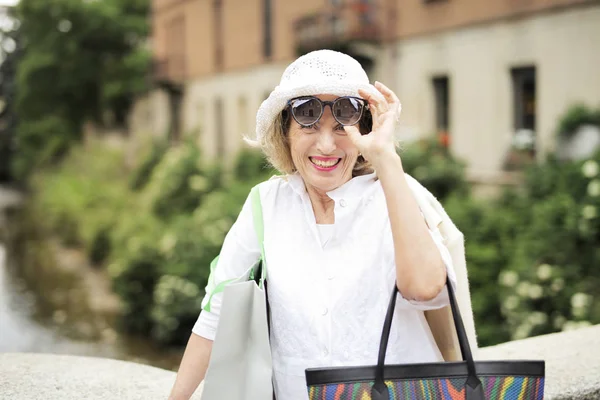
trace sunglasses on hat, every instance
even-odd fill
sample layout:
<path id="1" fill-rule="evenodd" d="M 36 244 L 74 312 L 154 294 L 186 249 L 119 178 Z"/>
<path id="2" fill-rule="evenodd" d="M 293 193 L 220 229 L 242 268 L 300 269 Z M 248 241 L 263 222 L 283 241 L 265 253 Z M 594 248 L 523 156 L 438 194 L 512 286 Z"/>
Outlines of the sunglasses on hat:
<path id="1" fill-rule="evenodd" d="M 330 107 L 334 119 L 343 126 L 354 125 L 360 121 L 364 110 L 367 106 L 365 100 L 357 97 L 347 96 L 338 98 L 333 101 L 324 101 L 314 96 L 304 96 L 289 100 L 287 104 L 294 119 L 300 126 L 310 126 L 318 122 L 323 114 L 326 106 Z"/>

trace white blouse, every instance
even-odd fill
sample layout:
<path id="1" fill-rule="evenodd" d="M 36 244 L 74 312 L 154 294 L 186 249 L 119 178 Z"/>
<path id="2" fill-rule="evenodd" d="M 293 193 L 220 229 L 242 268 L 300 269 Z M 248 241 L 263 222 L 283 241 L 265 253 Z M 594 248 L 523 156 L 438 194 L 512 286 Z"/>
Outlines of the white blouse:
<path id="1" fill-rule="evenodd" d="M 301 177 L 296 174 L 286 177 L 276 177 L 259 185 L 263 210 L 265 255 L 268 274 L 269 301 L 271 310 L 271 340 L 275 393 L 279 400 L 308 400 L 304 371 L 307 367 L 375 365 L 387 306 L 396 280 L 396 272 L 392 234 L 383 190 L 375 174 L 356 177 L 328 194 L 335 202 L 335 224 L 328 226 L 316 225 L 313 209 Z M 211 295 L 216 283 L 244 276 L 261 255 L 253 225 L 252 210 L 249 197 L 237 220 L 227 235 L 217 264 L 211 275 L 201 314 L 193 329 L 194 333 L 212 340 L 216 332 L 222 292 Z M 399 293 L 386 358 L 386 364 L 434 362 L 443 360 L 422 311 L 448 305 L 448 294 L 445 288 L 436 298 L 428 302 L 407 301 Z M 456 281 L 451 258 L 437 229 L 431 233 L 446 264 L 449 279 L 455 288 Z"/>

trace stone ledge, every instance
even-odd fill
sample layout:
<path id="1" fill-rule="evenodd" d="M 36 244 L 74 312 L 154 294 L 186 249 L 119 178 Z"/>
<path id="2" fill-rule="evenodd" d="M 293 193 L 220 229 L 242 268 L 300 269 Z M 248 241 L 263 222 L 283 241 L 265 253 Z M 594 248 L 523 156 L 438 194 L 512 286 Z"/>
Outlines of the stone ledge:
<path id="1" fill-rule="evenodd" d="M 46 354 L 16 353 L 0 354 L 0 399 L 21 400 L 69 400 L 73 399 L 108 400 L 118 399 L 137 400 L 166 400 L 175 379 L 175 372 L 129 362 L 98 358 Z M 592 327 L 574 331 L 548 335 L 511 342 L 479 350 L 478 359 L 546 359 L 546 400 L 600 400 L 600 325 Z M 195 395 L 192 400 L 199 400 L 199 396 Z"/>
<path id="2" fill-rule="evenodd" d="M 506 343 L 486 348 L 480 349 L 478 353 L 478 359 L 541 359 L 546 361 L 546 379 L 544 399 L 549 400 L 596 400 L 600 399 L 600 324 L 592 327 L 577 330 L 540 336 Z"/>
<path id="3" fill-rule="evenodd" d="M 175 379 L 175 373 L 157 368 L 129 362 L 99 358 L 46 354 L 20 353 L 0 354 L 0 399 L 15 400 L 78 400 L 82 399 L 97 400 L 146 400 L 156 399 L 167 400 L 171 388 Z"/>

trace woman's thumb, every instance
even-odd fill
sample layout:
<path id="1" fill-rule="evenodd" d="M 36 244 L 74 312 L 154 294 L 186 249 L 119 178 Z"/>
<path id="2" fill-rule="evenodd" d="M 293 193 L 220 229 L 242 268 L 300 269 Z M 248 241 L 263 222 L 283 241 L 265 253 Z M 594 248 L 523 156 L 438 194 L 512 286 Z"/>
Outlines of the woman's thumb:
<path id="1" fill-rule="evenodd" d="M 358 145 L 358 143 L 360 140 L 362 135 L 357 127 L 353 125 L 347 125 L 349 126 L 344 126 L 344 129 L 347 134 L 353 143 L 354 145 Z"/>

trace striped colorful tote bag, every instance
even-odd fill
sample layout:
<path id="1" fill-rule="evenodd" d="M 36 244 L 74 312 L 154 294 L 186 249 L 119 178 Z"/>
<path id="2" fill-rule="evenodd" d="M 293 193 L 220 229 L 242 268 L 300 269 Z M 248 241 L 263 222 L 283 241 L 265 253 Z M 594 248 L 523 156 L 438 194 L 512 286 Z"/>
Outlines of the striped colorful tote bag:
<path id="1" fill-rule="evenodd" d="M 453 290 L 451 285 L 447 282 L 450 303 L 464 361 L 399 365 L 385 365 L 385 357 L 397 295 L 397 288 L 393 293 L 388 307 L 381 340 L 377 365 L 369 366 L 322 368 L 307 369 L 305 372 L 310 400 L 542 400 L 544 392 L 545 361 L 474 361 Z"/>

